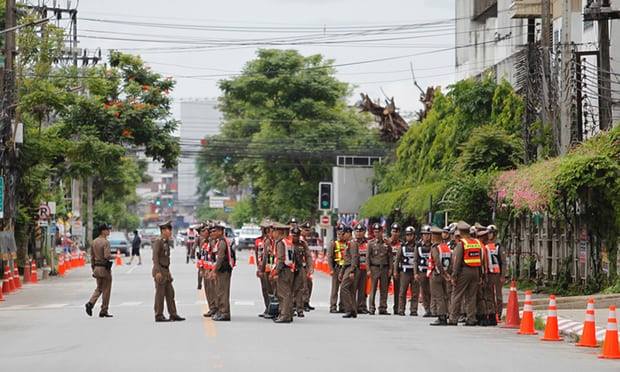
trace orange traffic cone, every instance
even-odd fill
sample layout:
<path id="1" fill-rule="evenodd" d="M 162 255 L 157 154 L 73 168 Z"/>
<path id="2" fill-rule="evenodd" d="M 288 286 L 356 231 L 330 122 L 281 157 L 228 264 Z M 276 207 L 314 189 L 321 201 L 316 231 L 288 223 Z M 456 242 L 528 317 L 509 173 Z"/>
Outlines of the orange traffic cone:
<path id="1" fill-rule="evenodd" d="M 19 271 L 17 267 L 18 266 L 14 266 L 13 279 L 14 277 L 14 283 L 16 287 L 16 289 L 20 289 L 22 286 L 20 280 Z"/>
<path id="2" fill-rule="evenodd" d="M 58 273 L 60 277 L 64 276 L 65 272 L 65 264 L 63 255 L 59 255 L 58 262 Z"/>
<path id="3" fill-rule="evenodd" d="M 69 253 L 66 253 L 64 256 L 64 264 L 65 272 L 69 272 L 71 268 L 70 257 L 71 257 Z"/>
<path id="4" fill-rule="evenodd" d="M 29 280 L 33 283 L 37 283 L 38 282 L 37 271 L 36 261 L 33 260 L 31 266 L 31 280 Z"/>
<path id="5" fill-rule="evenodd" d="M 519 328 L 520 326 L 519 308 L 517 290 L 516 286 L 516 282 L 512 279 L 511 283 L 508 301 L 506 312 L 506 316 L 504 324 L 503 323 L 502 328 Z"/>
<path id="6" fill-rule="evenodd" d="M 366 295 L 368 296 L 370 294 L 371 290 L 371 278 L 368 276 L 367 276 L 365 288 Z"/>
<path id="7" fill-rule="evenodd" d="M 4 274 L 3 277 L 2 290 L 4 293 L 5 294 L 10 294 L 11 292 L 11 282 L 10 277 L 9 270 L 8 266 L 5 266 Z"/>
<path id="8" fill-rule="evenodd" d="M 253 254 L 251 254 L 250 253 L 249 258 L 248 264 L 251 265 L 255 265 L 255 258 Z"/>
<path id="9" fill-rule="evenodd" d="M 0 301 L 5 301 L 3 294 L 2 287 L 2 285 L 0 285 Z"/>
<path id="10" fill-rule="evenodd" d="M 552 294 L 549 301 L 548 314 L 546 323 L 544 336 L 540 340 L 547 341 L 560 341 L 562 340 L 559 335 L 558 321 L 557 316 L 557 307 L 555 295 Z"/>
<path id="11" fill-rule="evenodd" d="M 116 252 L 115 265 L 118 266 L 122 266 L 123 264 L 122 258 L 121 258 L 120 254 L 120 250 L 117 250 Z"/>
<path id="12" fill-rule="evenodd" d="M 609 306 L 609 314 L 606 333 L 602 348 L 602 353 L 597 357 L 605 359 L 620 359 L 620 351 L 618 341 L 618 329 L 616 315 L 616 306 Z"/>
<path id="13" fill-rule="evenodd" d="M 597 347 L 596 331 L 595 324 L 595 320 L 594 299 L 591 297 L 588 301 L 582 334 L 579 341 L 575 346 L 588 347 Z"/>
<path id="14" fill-rule="evenodd" d="M 534 317 L 533 312 L 531 295 L 531 291 L 525 291 L 525 300 L 523 310 L 523 316 L 520 323 L 520 329 L 517 334 L 528 335 L 535 335 L 538 333 L 534 327 Z"/>

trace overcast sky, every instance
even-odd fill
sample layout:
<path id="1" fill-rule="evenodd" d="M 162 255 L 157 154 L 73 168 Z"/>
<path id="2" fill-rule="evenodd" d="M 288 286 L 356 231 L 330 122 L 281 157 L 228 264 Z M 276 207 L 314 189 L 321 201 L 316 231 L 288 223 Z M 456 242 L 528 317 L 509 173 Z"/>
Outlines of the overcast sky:
<path id="1" fill-rule="evenodd" d="M 336 44 L 276 46 L 283 49 L 297 49 L 304 55 L 318 53 L 335 60 L 335 64 L 364 63 L 338 67 L 338 78 L 358 86 L 349 101 L 356 102 L 360 92 L 366 92 L 373 98 L 381 98 L 384 94 L 395 97 L 397 106 L 406 111 L 419 109 L 419 91 L 413 87 L 409 65 L 411 61 L 420 86 L 447 85 L 454 80 L 454 50 L 436 51 L 454 47 L 454 23 L 450 22 L 429 26 L 416 25 L 433 21 L 447 21 L 454 18 L 454 0 L 227 0 L 223 1 L 199 0 L 80 0 L 78 10 L 80 46 L 84 48 L 121 49 L 142 55 L 154 70 L 176 78 L 178 82 L 174 95 L 174 99 L 218 97 L 217 79 L 239 71 L 247 61 L 255 56 L 256 46 L 227 46 L 207 49 L 198 45 L 206 40 L 231 41 L 288 37 L 307 38 L 309 34 L 314 42 L 348 41 Z M 412 24 L 416 26 L 381 33 L 360 35 L 368 28 Z M 333 36 L 333 32 L 350 32 L 353 27 L 359 33 L 349 36 Z M 365 63 L 370 60 L 410 55 L 415 56 Z M 220 27 L 221 31 L 203 29 L 211 26 Z M 258 32 L 257 27 L 268 28 L 269 32 Z M 121 25 L 105 21 L 122 21 Z M 172 27 L 159 27 L 163 24 L 172 24 Z M 180 30 L 177 25 L 190 26 Z M 160 42 L 148 42 L 143 40 L 156 40 Z M 179 44 L 186 39 L 189 44 Z M 114 39 L 136 39 L 132 40 L 109 40 Z"/>

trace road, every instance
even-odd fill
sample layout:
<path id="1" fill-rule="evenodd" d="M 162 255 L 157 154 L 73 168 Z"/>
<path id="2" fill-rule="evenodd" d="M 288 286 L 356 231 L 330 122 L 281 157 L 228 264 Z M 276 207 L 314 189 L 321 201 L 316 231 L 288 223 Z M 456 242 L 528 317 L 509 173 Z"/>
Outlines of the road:
<path id="1" fill-rule="evenodd" d="M 154 289 L 150 271 L 150 250 L 143 250 L 144 265 L 138 266 L 120 266 L 113 269 L 113 290 L 110 309 L 115 318 L 101 319 L 95 316 L 87 317 L 82 307 L 95 287 L 88 268 L 75 269 L 64 278 L 57 278 L 29 286 L 0 304 L 0 364 L 2 371 L 34 370 L 55 371 L 202 371 L 315 371 L 410 370 L 455 371 L 505 371 L 608 371 L 620 369 L 620 362 L 596 359 L 597 350 L 577 348 L 568 342 L 544 343 L 534 336 L 517 336 L 514 331 L 496 328 L 428 327 L 429 319 L 391 316 L 361 316 L 357 319 L 343 319 L 338 315 L 328 314 L 329 280 L 324 274 L 317 274 L 312 302 L 318 308 L 303 319 L 297 319 L 291 324 L 276 324 L 257 317 L 262 308 L 257 279 L 254 274 L 255 267 L 247 265 L 247 256 L 243 254 L 233 276 L 232 295 L 232 323 L 215 322 L 202 317 L 205 307 L 202 292 L 197 291 L 194 265 L 184 263 L 183 249 L 173 250 L 172 270 L 179 312 L 188 321 L 171 323 L 154 323 L 152 305 Z"/>

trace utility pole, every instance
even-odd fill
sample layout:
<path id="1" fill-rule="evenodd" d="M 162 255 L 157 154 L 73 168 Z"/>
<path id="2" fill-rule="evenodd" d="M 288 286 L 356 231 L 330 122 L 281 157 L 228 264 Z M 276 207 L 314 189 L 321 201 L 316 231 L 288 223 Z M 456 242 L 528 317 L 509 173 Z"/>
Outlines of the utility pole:
<path id="1" fill-rule="evenodd" d="M 572 67 L 573 60 L 571 46 L 571 31 L 572 23 L 571 0 L 562 0 L 562 28 L 561 45 L 562 67 L 560 83 L 561 83 L 560 121 L 559 136 L 559 151 L 560 155 L 568 153 L 573 137 L 573 124 L 572 109 L 573 105 L 572 92 L 572 84 L 573 80 Z"/>
<path id="2" fill-rule="evenodd" d="M 584 21 L 598 21 L 598 36 L 600 63 L 598 70 L 599 120 L 599 126 L 600 130 L 607 130 L 611 128 L 612 124 L 612 107 L 610 55 L 609 22 L 614 19 L 620 19 L 620 11 L 616 10 L 612 10 L 610 0 L 593 0 L 584 10 Z"/>
<path id="3" fill-rule="evenodd" d="M 541 21 L 542 25 L 541 40 L 542 70 L 542 101 L 541 120 L 542 124 L 538 131 L 539 143 L 537 147 L 537 158 L 540 159 L 543 157 L 543 151 L 542 140 L 544 136 L 544 125 L 553 125 L 552 118 L 550 96 L 550 59 L 551 43 L 552 39 L 551 30 L 552 25 L 551 20 L 551 4 L 550 0 L 541 0 Z"/>

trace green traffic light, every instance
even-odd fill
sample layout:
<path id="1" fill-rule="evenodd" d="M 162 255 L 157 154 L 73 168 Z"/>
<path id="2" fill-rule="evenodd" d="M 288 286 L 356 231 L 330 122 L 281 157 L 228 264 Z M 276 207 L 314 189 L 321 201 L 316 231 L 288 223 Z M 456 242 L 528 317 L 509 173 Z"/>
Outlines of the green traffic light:
<path id="1" fill-rule="evenodd" d="M 327 208 L 329 206 L 329 202 L 324 200 L 323 202 L 322 200 L 322 206 L 323 208 Z"/>

